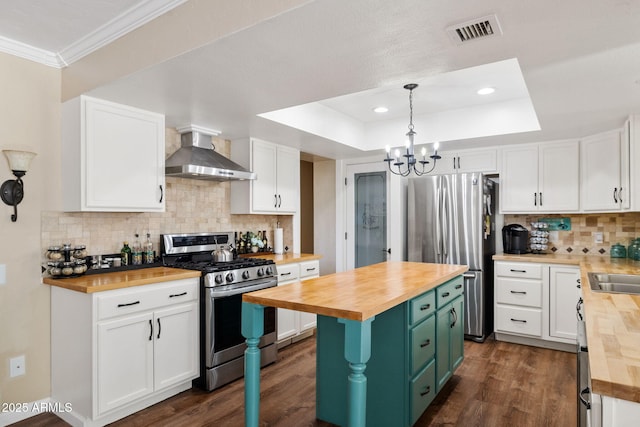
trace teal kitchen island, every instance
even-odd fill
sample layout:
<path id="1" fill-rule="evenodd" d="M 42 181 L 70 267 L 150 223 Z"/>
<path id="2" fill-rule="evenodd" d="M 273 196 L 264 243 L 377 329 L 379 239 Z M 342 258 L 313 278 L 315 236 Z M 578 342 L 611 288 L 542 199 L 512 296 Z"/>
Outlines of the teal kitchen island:
<path id="1" fill-rule="evenodd" d="M 248 345 L 245 355 L 245 426 L 259 426 L 260 354 L 257 346 L 263 330 L 264 306 L 270 306 L 318 314 L 317 334 L 316 415 L 318 419 L 344 426 L 412 426 L 463 360 L 463 275 L 467 266 L 390 261 L 292 284 L 243 294 L 242 330 Z"/>

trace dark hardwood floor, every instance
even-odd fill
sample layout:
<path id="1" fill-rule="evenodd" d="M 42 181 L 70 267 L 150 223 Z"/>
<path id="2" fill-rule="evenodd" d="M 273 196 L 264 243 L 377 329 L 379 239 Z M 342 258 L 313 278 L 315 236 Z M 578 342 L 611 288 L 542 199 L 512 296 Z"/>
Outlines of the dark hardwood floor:
<path id="1" fill-rule="evenodd" d="M 488 340 L 482 344 L 465 341 L 465 360 L 445 387 L 415 425 L 420 426 L 484 426 L 489 427 L 512 426 L 576 426 L 576 354 Z M 261 379 L 261 426 L 316 426 L 325 427 L 331 425 L 315 419 L 315 339 L 312 337 L 280 350 L 278 362 L 263 369 Z M 196 389 L 189 390 L 112 424 L 112 426 L 233 426 L 243 426 L 243 381 L 239 380 L 216 391 L 209 393 Z M 42 414 L 13 425 L 35 427 L 59 427 L 68 425 L 53 414 Z"/>

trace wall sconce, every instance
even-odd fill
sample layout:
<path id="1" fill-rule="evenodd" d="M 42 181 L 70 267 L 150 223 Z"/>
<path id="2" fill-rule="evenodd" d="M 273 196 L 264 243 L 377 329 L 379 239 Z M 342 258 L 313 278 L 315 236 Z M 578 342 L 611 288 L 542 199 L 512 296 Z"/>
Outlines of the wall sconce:
<path id="1" fill-rule="evenodd" d="M 23 188 L 23 184 L 21 179 L 26 173 L 32 159 L 36 154 L 32 152 L 12 150 L 2 150 L 9 163 L 10 168 L 17 179 L 5 181 L 0 187 L 0 197 L 4 203 L 14 207 L 14 212 L 11 216 L 12 223 L 17 221 L 17 205 L 22 201 L 24 193 Z"/>

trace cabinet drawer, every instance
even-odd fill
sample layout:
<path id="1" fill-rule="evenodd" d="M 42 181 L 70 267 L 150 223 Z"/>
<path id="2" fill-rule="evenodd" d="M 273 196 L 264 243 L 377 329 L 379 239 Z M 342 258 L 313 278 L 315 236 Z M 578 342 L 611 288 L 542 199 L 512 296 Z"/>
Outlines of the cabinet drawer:
<path id="1" fill-rule="evenodd" d="M 520 307 L 503 306 L 498 304 L 496 314 L 496 329 L 497 331 L 514 333 L 540 337 L 542 332 L 542 313 L 541 309 L 537 309 Z"/>
<path id="2" fill-rule="evenodd" d="M 512 263 L 498 262 L 496 265 L 496 276 L 525 278 L 538 279 L 542 279 L 542 265 L 533 263 Z"/>
<path id="3" fill-rule="evenodd" d="M 415 423 L 432 401 L 436 394 L 435 385 L 435 361 L 430 361 L 432 362 L 411 381 L 411 426 Z"/>
<path id="4" fill-rule="evenodd" d="M 419 322 L 435 312 L 436 306 L 435 302 L 436 298 L 436 294 L 434 291 L 430 291 L 415 298 L 410 301 L 410 324 L 415 324 Z"/>
<path id="5" fill-rule="evenodd" d="M 412 358 L 412 374 L 417 372 L 435 355 L 435 316 L 432 316 L 410 330 L 410 338 Z"/>
<path id="6" fill-rule="evenodd" d="M 281 282 L 286 282 L 295 281 L 299 280 L 300 274 L 299 264 L 297 263 L 289 264 L 277 265 L 278 281 Z"/>
<path id="7" fill-rule="evenodd" d="M 97 302 L 98 320 L 155 309 L 155 308 L 189 301 L 198 300 L 198 296 L 199 278 L 194 278 L 170 282 L 162 284 L 155 284 L 119 290 L 109 291 L 104 292 L 97 296 Z"/>
<path id="8" fill-rule="evenodd" d="M 496 290 L 496 302 L 499 303 L 526 306 L 538 308 L 542 308 L 542 282 L 535 280 L 525 280 L 513 278 L 508 278 L 498 277 L 495 284 Z"/>
<path id="9" fill-rule="evenodd" d="M 300 278 L 319 276 L 319 261 L 315 260 L 313 261 L 302 262 L 299 264 L 300 268 Z"/>
<path id="10" fill-rule="evenodd" d="M 448 282 L 443 285 L 439 286 L 436 290 L 437 302 L 437 307 L 440 308 L 447 304 L 463 293 L 463 277 L 458 277 Z"/>

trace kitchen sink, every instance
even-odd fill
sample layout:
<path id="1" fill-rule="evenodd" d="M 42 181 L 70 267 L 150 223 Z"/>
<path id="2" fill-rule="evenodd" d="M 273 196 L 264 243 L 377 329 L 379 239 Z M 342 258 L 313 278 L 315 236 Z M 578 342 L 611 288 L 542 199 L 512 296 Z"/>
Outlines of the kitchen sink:
<path id="1" fill-rule="evenodd" d="M 588 278 L 591 290 L 598 292 L 618 293 L 635 294 L 640 294 L 640 275 L 622 274 L 592 273 L 588 273 Z"/>

